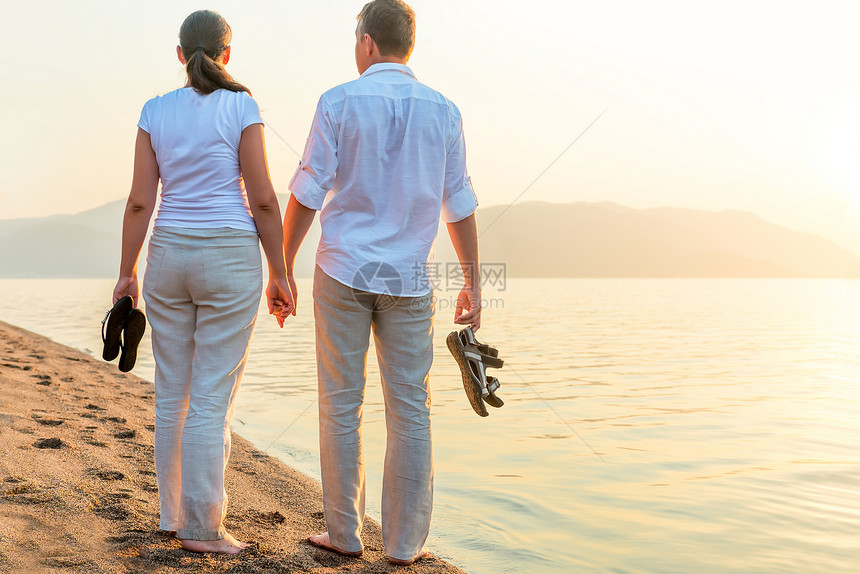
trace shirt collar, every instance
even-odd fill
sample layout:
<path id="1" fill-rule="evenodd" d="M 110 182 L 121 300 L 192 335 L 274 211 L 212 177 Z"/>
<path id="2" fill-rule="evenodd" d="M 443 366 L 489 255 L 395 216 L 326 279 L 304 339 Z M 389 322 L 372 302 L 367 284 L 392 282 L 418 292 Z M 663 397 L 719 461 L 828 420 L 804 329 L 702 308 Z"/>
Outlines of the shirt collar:
<path id="1" fill-rule="evenodd" d="M 363 77 L 380 72 L 394 71 L 405 74 L 417 80 L 415 75 L 410 68 L 405 65 L 396 63 L 378 63 L 370 66 L 360 77 Z"/>

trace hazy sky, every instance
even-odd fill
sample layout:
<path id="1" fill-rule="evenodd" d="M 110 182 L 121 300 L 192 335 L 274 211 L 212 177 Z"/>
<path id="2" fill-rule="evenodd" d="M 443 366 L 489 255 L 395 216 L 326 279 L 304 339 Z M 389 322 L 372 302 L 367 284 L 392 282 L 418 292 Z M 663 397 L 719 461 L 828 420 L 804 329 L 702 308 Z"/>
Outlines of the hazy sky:
<path id="1" fill-rule="evenodd" d="M 856 34 L 855 2 L 605 0 L 601 1 L 414 0 L 418 21 L 417 46 L 410 64 L 420 80 L 444 93 L 459 106 L 465 119 L 470 171 L 482 205 L 507 204 L 516 198 L 604 109 L 607 113 L 522 196 L 521 201 L 612 201 L 635 207 L 662 206 L 749 210 L 775 223 L 822 234 L 860 253 L 860 34 Z M 253 91 L 266 119 L 269 160 L 276 189 L 284 193 L 298 160 L 289 146 L 301 152 L 319 93 L 357 75 L 353 58 L 355 16 L 364 1 L 195 2 L 43 1 L 4 3 L 0 60 L 3 69 L 0 219 L 79 212 L 125 196 L 130 184 L 133 142 L 141 106 L 148 98 L 183 85 L 185 75 L 175 56 L 178 29 L 186 14 L 204 6 L 226 16 L 234 31 L 231 73 Z"/>

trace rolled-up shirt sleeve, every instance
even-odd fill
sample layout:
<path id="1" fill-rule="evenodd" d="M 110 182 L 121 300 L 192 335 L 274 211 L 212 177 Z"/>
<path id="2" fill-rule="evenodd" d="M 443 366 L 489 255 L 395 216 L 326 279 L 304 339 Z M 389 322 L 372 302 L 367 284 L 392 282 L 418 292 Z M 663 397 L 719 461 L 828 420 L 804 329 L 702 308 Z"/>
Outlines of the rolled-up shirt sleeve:
<path id="1" fill-rule="evenodd" d="M 477 198 L 472 187 L 466 166 L 466 156 L 465 141 L 461 119 L 458 112 L 452 119 L 452 137 L 447 154 L 442 207 L 442 218 L 447 223 L 459 222 L 474 213 L 478 205 Z"/>
<path id="2" fill-rule="evenodd" d="M 290 191 L 303 206 L 316 210 L 321 210 L 328 192 L 333 185 L 337 169 L 337 144 L 336 133 L 331 112 L 324 99 L 320 98 L 303 154 L 301 161 L 289 185 Z"/>

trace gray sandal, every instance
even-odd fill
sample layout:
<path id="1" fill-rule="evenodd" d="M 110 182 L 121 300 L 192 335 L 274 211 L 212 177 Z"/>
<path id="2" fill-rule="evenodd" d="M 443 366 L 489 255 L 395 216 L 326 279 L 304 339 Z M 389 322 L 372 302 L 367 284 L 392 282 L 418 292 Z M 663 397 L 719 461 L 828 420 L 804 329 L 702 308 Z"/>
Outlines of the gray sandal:
<path id="1" fill-rule="evenodd" d="M 450 332 L 446 340 L 447 346 L 459 365 L 463 379 L 464 389 L 472 407 L 478 415 L 485 417 L 489 414 L 483 402 L 499 409 L 505 403 L 494 393 L 501 387 L 498 379 L 486 374 L 486 368 L 502 368 L 504 363 L 498 356 L 497 349 L 478 342 L 470 326 L 459 331 Z"/>

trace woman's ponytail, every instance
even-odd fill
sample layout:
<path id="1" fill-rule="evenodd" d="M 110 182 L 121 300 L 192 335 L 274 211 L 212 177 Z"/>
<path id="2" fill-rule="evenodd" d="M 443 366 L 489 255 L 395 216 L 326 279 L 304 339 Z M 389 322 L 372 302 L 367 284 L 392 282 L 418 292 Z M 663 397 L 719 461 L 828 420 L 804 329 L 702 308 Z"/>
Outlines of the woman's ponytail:
<path id="1" fill-rule="evenodd" d="M 202 94 L 209 94 L 221 88 L 236 92 L 244 91 L 250 94 L 250 90 L 233 79 L 218 60 L 231 41 L 232 32 L 225 19 L 215 12 L 208 10 L 201 10 L 193 13 L 186 18 L 180 29 L 179 37 L 181 49 L 186 62 L 186 69 L 189 85 Z"/>

